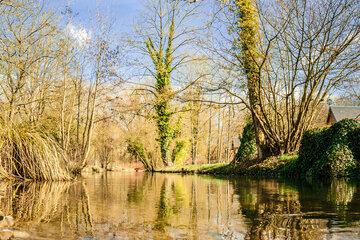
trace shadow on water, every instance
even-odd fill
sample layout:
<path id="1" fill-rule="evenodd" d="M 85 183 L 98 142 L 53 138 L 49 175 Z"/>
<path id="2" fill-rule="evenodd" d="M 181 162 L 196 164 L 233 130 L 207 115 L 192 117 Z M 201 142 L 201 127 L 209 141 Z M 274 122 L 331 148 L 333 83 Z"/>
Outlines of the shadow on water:
<path id="1" fill-rule="evenodd" d="M 117 173 L 113 174 L 89 176 L 77 182 L 69 183 L 0 183 L 0 209 L 2 216 L 12 216 L 15 223 L 8 226 L 0 221 L 0 230 L 17 230 L 29 233 L 32 239 L 207 239 L 334 239 L 360 239 L 360 189 L 358 184 L 339 180 L 328 183 L 297 183 L 272 180 L 238 179 L 218 179 L 209 177 L 134 173 Z M 0 231 L 0 239 L 3 239 Z"/>

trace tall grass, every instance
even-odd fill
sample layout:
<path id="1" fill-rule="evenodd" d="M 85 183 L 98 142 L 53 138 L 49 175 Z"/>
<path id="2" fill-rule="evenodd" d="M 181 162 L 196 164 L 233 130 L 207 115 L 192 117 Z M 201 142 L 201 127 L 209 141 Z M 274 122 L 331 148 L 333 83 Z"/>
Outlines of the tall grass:
<path id="1" fill-rule="evenodd" d="M 0 178 L 5 178 L 10 179 L 14 178 L 40 180 L 70 180 L 72 177 L 67 163 L 68 163 L 65 153 L 54 139 L 50 135 L 35 129 L 26 126 L 16 125 L 9 125 L 11 126 L 0 127 Z"/>

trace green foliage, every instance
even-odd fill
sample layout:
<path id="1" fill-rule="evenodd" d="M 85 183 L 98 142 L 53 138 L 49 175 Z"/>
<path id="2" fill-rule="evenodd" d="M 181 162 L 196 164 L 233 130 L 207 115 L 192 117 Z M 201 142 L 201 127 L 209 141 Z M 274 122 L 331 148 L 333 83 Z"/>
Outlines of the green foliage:
<path id="1" fill-rule="evenodd" d="M 149 158 L 144 146 L 143 145 L 141 142 L 135 139 L 128 139 L 127 142 L 127 150 L 129 153 L 143 164 L 145 169 L 151 171 L 155 168 L 154 167 L 153 164 Z"/>
<path id="2" fill-rule="evenodd" d="M 183 140 L 177 140 L 176 143 L 172 153 L 172 162 L 176 165 L 183 165 L 187 157 L 188 153 L 188 146 L 187 141 Z"/>
<path id="3" fill-rule="evenodd" d="M 343 120 L 338 122 L 333 125 L 330 129 L 331 134 L 332 138 L 333 141 L 340 142 L 348 143 L 349 139 L 349 133 L 353 131 L 357 128 L 360 127 L 360 123 L 357 122 L 357 121 L 349 119 L 345 119 Z"/>
<path id="4" fill-rule="evenodd" d="M 247 74 L 252 72 L 258 68 L 256 65 L 255 56 L 259 56 L 259 51 L 257 46 L 259 31 L 259 21 L 256 7 L 252 0 L 235 0 L 235 6 L 230 6 L 230 11 L 234 12 L 237 17 L 237 23 L 234 28 L 229 29 L 230 33 L 235 32 L 239 33 L 239 37 L 234 43 L 236 47 L 241 49 L 242 56 L 245 61 L 244 62 L 245 71 Z"/>
<path id="5" fill-rule="evenodd" d="M 256 142 L 254 126 L 252 122 L 250 122 L 245 125 L 241 139 L 240 147 L 239 148 L 237 153 L 235 157 L 235 162 L 239 162 L 249 160 L 256 158 L 257 150 L 256 146 Z"/>
<path id="6" fill-rule="evenodd" d="M 302 160 L 298 162 L 299 173 L 305 173 L 309 171 L 316 163 L 320 158 L 326 154 L 326 148 L 324 148 L 329 140 L 328 128 L 321 129 L 317 129 L 306 131 L 303 136 L 301 143 L 301 146 L 299 150 L 299 158 Z"/>
<path id="7" fill-rule="evenodd" d="M 156 111 L 156 118 L 158 130 L 158 134 L 159 134 L 157 141 L 159 142 L 162 160 L 165 165 L 168 165 L 168 152 L 170 144 L 174 137 L 174 132 L 172 127 L 170 123 L 170 119 L 171 115 L 169 108 L 169 100 L 162 100 L 157 103 L 155 107 Z"/>
<path id="8" fill-rule="evenodd" d="M 355 161 L 352 152 L 348 146 L 343 144 L 337 144 L 331 146 L 328 151 L 327 154 L 326 158 L 328 159 L 328 165 L 330 174 L 334 174 L 336 176 L 346 176 L 348 172 L 349 171 L 356 166 Z"/>
<path id="9" fill-rule="evenodd" d="M 281 176 L 291 177 L 293 178 L 297 178 L 300 176 L 301 172 L 301 160 L 300 162 L 298 155 L 297 157 L 292 160 L 293 161 L 288 161 L 288 164 L 285 164 L 283 169 L 279 172 Z"/>
<path id="10" fill-rule="evenodd" d="M 278 157 L 279 161 L 296 161 L 298 159 L 298 155 L 294 154 L 292 155 L 288 154 L 285 154 L 281 155 Z"/>
<path id="11" fill-rule="evenodd" d="M 164 58 L 164 50 L 161 42 L 160 46 L 156 47 L 150 37 L 145 41 L 148 53 L 153 62 L 156 73 L 156 81 L 155 85 L 156 93 L 156 99 L 155 108 L 156 114 L 155 118 L 157 123 L 158 131 L 158 135 L 159 135 L 157 140 L 159 143 L 162 161 L 163 161 L 164 165 L 168 165 L 168 154 L 170 145 L 172 141 L 175 137 L 175 131 L 171 125 L 171 118 L 170 103 L 172 99 L 171 88 L 172 57 L 172 44 L 175 28 L 174 24 L 175 24 L 174 16 L 172 17 L 168 32 L 167 45 Z"/>
<path id="12" fill-rule="evenodd" d="M 350 132 L 348 138 L 349 136 L 350 147 L 354 156 L 355 159 L 359 162 L 360 162 L 360 127 L 358 127 L 352 131 Z"/>
<path id="13" fill-rule="evenodd" d="M 358 154 L 358 135 L 360 124 L 353 120 L 345 119 L 328 128 L 306 131 L 302 139 L 299 154 L 300 159 L 298 165 L 298 171 L 302 176 L 317 177 L 323 176 L 324 177 L 348 176 L 358 166 L 356 161 Z"/>

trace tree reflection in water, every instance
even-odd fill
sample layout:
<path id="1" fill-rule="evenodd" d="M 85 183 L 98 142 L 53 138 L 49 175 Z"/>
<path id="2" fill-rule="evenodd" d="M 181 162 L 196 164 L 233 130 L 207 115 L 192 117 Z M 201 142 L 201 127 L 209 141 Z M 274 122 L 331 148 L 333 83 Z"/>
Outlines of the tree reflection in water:
<path id="1" fill-rule="evenodd" d="M 3 182 L 0 187 L 2 191 L 1 192 L 0 208 L 3 215 L 9 215 L 13 217 L 15 221 L 15 227 L 23 229 L 32 232 L 42 232 L 36 228 L 46 223 L 48 227 L 49 232 L 53 231 L 57 234 L 70 236 L 87 235 L 92 235 L 92 223 L 90 211 L 89 202 L 85 188 L 81 182 L 74 183 L 66 182 L 46 182 L 42 183 L 30 182 L 19 183 Z"/>
<path id="2" fill-rule="evenodd" d="M 331 237 L 342 239 L 349 237 L 359 236 L 360 204 L 360 193 L 358 185 L 339 180 L 327 184 L 289 183 L 272 180 L 230 179 L 217 179 L 212 177 L 133 173 L 119 173 L 106 175 L 94 175 L 75 182 L 33 183 L 0 183 L 0 208 L 2 215 L 12 215 L 15 220 L 15 229 L 28 232 L 33 236 L 46 239 L 80 239 L 86 237 L 97 239 L 244 239 L 264 240 L 271 239 L 325 239 Z"/>
<path id="3" fill-rule="evenodd" d="M 250 222 L 249 230 L 246 235 L 245 239 L 270 239 L 324 239 L 330 232 L 331 221 L 336 219 L 329 218 L 325 213 L 330 210 L 332 216 L 340 218 L 345 214 L 349 215 L 348 206 L 351 202 L 355 191 L 355 187 L 344 180 L 337 180 L 327 184 L 318 186 L 314 189 L 309 189 L 310 185 L 294 187 L 274 180 L 260 180 L 256 181 L 247 179 L 233 182 L 235 190 L 240 203 L 240 211 Z M 317 204 L 317 209 L 307 209 L 308 205 Z M 347 220 L 352 221 L 349 217 Z"/>
<path id="4" fill-rule="evenodd" d="M 145 193 L 150 190 L 148 189 L 151 187 L 151 183 L 153 175 L 148 174 L 144 174 L 142 179 L 134 179 L 136 180 L 132 183 L 134 184 L 129 184 L 127 196 L 127 202 L 130 203 L 139 203 L 143 201 L 144 201 Z"/>
<path id="5" fill-rule="evenodd" d="M 321 231 L 316 230 L 326 227 L 326 222 L 315 219 L 308 221 L 308 219 L 303 219 L 301 212 L 301 207 L 299 199 L 299 193 L 294 189 L 285 186 L 275 181 L 257 181 L 247 180 L 243 181 L 235 182 L 236 187 L 239 198 L 242 213 L 251 221 L 249 228 L 249 230 L 246 235 L 246 239 L 315 239 L 321 236 Z"/>
<path id="6" fill-rule="evenodd" d="M 166 183 L 166 179 L 164 179 L 164 180 L 161 187 L 159 203 L 157 209 L 158 207 L 157 217 L 155 221 L 155 229 L 162 231 L 165 231 L 165 228 L 168 223 L 169 217 L 173 214 L 173 210 L 170 204 L 170 200 L 168 194 Z"/>

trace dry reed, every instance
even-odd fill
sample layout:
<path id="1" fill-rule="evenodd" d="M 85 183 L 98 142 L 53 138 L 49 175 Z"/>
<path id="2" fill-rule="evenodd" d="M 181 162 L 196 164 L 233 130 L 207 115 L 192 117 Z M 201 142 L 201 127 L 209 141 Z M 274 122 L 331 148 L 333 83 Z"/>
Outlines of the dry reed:
<path id="1" fill-rule="evenodd" d="M 72 177 L 67 165 L 67 161 L 66 154 L 52 137 L 47 134 L 37 130 L 26 127 L 13 125 L 0 129 L 0 178 L 6 178 L 10 179 L 14 178 L 40 180 L 70 180 Z"/>

